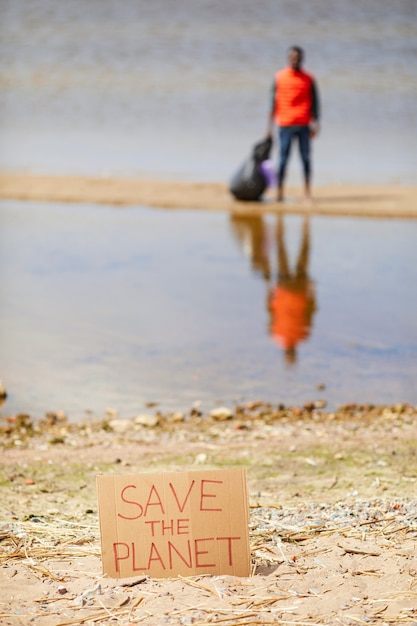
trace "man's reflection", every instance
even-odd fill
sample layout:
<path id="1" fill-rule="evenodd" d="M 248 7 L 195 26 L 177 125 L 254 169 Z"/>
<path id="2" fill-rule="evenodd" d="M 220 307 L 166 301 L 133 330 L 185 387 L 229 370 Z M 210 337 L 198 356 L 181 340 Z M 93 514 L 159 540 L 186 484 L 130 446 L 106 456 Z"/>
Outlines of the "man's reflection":
<path id="1" fill-rule="evenodd" d="M 277 249 L 277 281 L 276 286 L 270 288 L 268 298 L 268 307 L 270 319 L 269 330 L 273 339 L 278 341 L 283 346 L 286 361 L 291 364 L 295 362 L 297 355 L 296 350 L 298 343 L 308 338 L 311 330 L 313 316 L 316 309 L 314 286 L 308 275 L 310 244 L 309 218 L 305 215 L 303 223 L 301 244 L 295 270 L 291 271 L 285 244 L 283 215 L 279 215 L 277 219 L 276 237 Z"/>
<path id="2" fill-rule="evenodd" d="M 231 215 L 231 223 L 234 233 L 241 244 L 244 252 L 250 257 L 253 270 L 260 273 L 268 281 L 270 277 L 270 267 L 267 230 L 262 215 L 251 215 L 237 216 Z"/>
<path id="3" fill-rule="evenodd" d="M 309 337 L 312 325 L 313 316 L 316 308 L 314 285 L 308 274 L 309 268 L 310 237 L 309 220 L 308 215 L 303 218 L 302 234 L 300 248 L 294 271 L 291 271 L 285 242 L 284 223 L 283 215 L 278 214 L 275 235 L 277 262 L 277 276 L 275 285 L 270 282 L 271 268 L 269 251 L 268 232 L 262 215 L 238 216 L 232 216 L 232 227 L 245 252 L 249 253 L 254 270 L 261 273 L 268 285 L 267 309 L 269 314 L 269 332 L 272 338 L 282 346 L 286 362 L 291 364 L 296 361 L 298 344 Z"/>

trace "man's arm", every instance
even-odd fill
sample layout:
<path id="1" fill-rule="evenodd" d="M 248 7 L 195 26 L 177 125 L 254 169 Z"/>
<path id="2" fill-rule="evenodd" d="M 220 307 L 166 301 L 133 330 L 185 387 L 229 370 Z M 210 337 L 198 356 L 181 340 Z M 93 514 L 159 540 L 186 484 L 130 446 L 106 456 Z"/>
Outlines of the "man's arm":
<path id="1" fill-rule="evenodd" d="M 274 80 L 271 90 L 271 103 L 269 116 L 268 121 L 267 133 L 267 137 L 273 137 L 274 121 L 275 110 L 276 100 L 276 81 Z"/>
<path id="2" fill-rule="evenodd" d="M 312 102 L 311 104 L 311 108 L 313 123 L 311 127 L 310 136 L 313 137 L 317 135 L 319 131 L 320 126 L 319 122 L 320 118 L 320 104 L 318 90 L 315 80 L 313 78 L 312 85 L 312 91 L 311 98 Z"/>

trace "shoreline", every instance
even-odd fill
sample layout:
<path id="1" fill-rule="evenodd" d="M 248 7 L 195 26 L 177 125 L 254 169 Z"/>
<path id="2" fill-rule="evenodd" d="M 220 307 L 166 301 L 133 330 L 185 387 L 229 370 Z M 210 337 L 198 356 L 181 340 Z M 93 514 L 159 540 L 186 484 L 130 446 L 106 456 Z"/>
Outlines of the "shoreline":
<path id="1" fill-rule="evenodd" d="M 300 197 L 301 188 L 288 186 L 288 200 L 282 204 L 274 201 L 274 190 L 268 190 L 262 202 L 247 202 L 237 201 L 231 196 L 227 183 L 206 183 L 109 177 L 74 176 L 68 175 L 43 175 L 0 172 L 0 200 L 12 200 L 96 204 L 115 206 L 143 206 L 166 209 L 190 209 L 210 211 L 223 211 L 240 214 L 249 213 L 288 213 L 348 217 L 417 219 L 417 186 L 340 184 L 320 185 L 313 187 L 313 205 L 306 205 Z"/>
<path id="2" fill-rule="evenodd" d="M 92 414 L 77 422 L 70 421 L 64 412 L 45 412 L 45 419 L 8 413 L 7 402 L 0 409 L 0 446 L 3 461 L 1 471 L 3 514 L 0 523 L 0 622 L 6 626 L 16 626 L 29 621 L 36 626 L 65 626 L 89 623 L 125 626 L 142 623 L 152 626 L 279 624 L 375 624 L 414 624 L 417 613 L 415 547 L 417 538 L 416 457 L 417 407 L 406 402 L 378 405 L 348 403 L 331 412 L 319 399 L 299 406 L 276 406 L 260 401 L 187 413 L 159 411 L 158 404 L 148 403 L 141 414 L 127 419 L 110 409 L 104 418 Z M 223 468 L 237 466 L 246 468 L 248 479 L 251 576 L 245 578 L 205 575 L 156 579 L 144 573 L 136 578 L 112 579 L 103 575 L 95 479 L 98 474 L 131 474 Z M 409 219 L 417 218 L 417 187 L 335 185 L 316 188 L 316 203 L 311 208 L 295 201 L 282 205 L 269 201 L 258 203 L 234 202 L 225 184 L 199 184 L 133 180 L 0 174 L 0 198 L 24 201 L 59 202 L 238 212 L 305 213 L 316 215 Z"/>

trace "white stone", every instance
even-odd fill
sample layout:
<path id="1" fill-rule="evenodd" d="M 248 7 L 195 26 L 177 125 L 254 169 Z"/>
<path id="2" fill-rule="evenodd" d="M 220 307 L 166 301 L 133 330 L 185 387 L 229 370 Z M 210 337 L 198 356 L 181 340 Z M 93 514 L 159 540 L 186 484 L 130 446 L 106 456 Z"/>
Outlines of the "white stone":
<path id="1" fill-rule="evenodd" d="M 233 413 L 229 408 L 225 407 L 218 407 L 220 408 L 213 409 L 210 413 L 211 417 L 214 419 L 221 421 L 230 419 L 233 417 Z"/>
<path id="2" fill-rule="evenodd" d="M 135 424 L 151 428 L 157 426 L 159 423 L 159 417 L 155 415 L 147 414 L 139 414 L 134 420 Z"/>
<path id="3" fill-rule="evenodd" d="M 131 423 L 129 420 L 123 419 L 114 419 L 109 421 L 109 425 L 115 433 L 124 433 L 128 431 L 131 427 Z"/>

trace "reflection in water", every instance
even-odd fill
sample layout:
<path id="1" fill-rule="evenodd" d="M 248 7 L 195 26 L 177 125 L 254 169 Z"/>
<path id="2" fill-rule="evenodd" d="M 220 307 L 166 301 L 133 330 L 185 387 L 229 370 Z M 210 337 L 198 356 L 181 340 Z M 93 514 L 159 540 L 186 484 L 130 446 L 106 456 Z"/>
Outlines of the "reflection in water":
<path id="1" fill-rule="evenodd" d="M 268 304 L 270 316 L 270 331 L 273 338 L 279 341 L 285 352 L 286 361 L 292 364 L 296 359 L 296 347 L 298 343 L 308 338 L 312 324 L 312 320 L 316 307 L 313 284 L 308 275 L 308 269 L 310 245 L 309 217 L 304 218 L 302 237 L 299 254 L 296 264 L 295 271 L 291 272 L 284 237 L 284 227 L 283 218 L 281 214 L 278 217 L 276 233 L 278 267 L 277 285 L 270 290 Z"/>
<path id="2" fill-rule="evenodd" d="M 245 216 L 231 215 L 231 222 L 232 228 L 246 255 L 250 257 L 254 272 L 260 272 L 265 279 L 269 281 L 270 275 L 270 266 L 268 244 L 268 234 L 266 225 L 261 215 L 243 215 Z"/>
<path id="3" fill-rule="evenodd" d="M 417 327 L 415 322 L 417 273 L 417 221 L 310 217 L 311 248 L 308 262 L 308 226 L 299 215 L 283 215 L 280 226 L 277 214 L 232 219 L 228 213 L 196 211 L 170 211 L 140 207 L 122 211 L 106 206 L 2 201 L 0 205 L 0 376 L 9 394 L 0 415 L 24 413 L 40 417 L 47 411 L 65 410 L 72 420 L 81 418 L 86 408 L 99 415 L 109 406 L 128 418 L 142 412 L 145 402 L 158 401 L 160 411 L 188 411 L 193 401 L 200 400 L 205 410 L 218 401 L 228 405 L 257 399 L 294 406 L 313 399 L 318 382 L 324 384 L 330 410 L 345 402 L 394 404 L 399 401 L 417 404 Z M 297 276 L 298 253 L 302 275 L 314 277 L 320 313 L 313 316 L 314 297 L 304 298 L 304 339 L 294 343 L 299 356 L 296 365 L 288 369 L 284 350 L 269 335 L 269 302 L 280 286 L 289 289 L 284 275 Z M 288 264 L 278 271 L 279 255 L 285 249 Z M 248 251 L 250 260 L 243 259 L 242 248 Z"/>
<path id="4" fill-rule="evenodd" d="M 294 271 L 291 270 L 285 239 L 284 218 L 280 213 L 277 217 L 275 233 L 275 244 L 277 263 L 275 284 L 271 280 L 271 266 L 267 226 L 262 215 L 232 216 L 231 221 L 234 233 L 246 252 L 250 256 L 253 270 L 260 272 L 268 284 L 267 307 L 269 318 L 269 332 L 273 340 L 277 341 L 283 348 L 286 362 L 290 364 L 295 363 L 297 356 L 296 348 L 298 344 L 309 337 L 316 308 L 314 285 L 309 275 L 310 232 L 309 217 L 304 218 L 299 252 Z"/>

